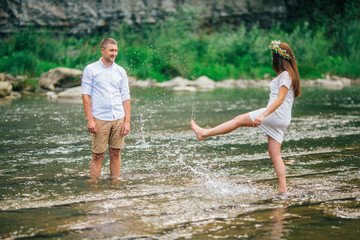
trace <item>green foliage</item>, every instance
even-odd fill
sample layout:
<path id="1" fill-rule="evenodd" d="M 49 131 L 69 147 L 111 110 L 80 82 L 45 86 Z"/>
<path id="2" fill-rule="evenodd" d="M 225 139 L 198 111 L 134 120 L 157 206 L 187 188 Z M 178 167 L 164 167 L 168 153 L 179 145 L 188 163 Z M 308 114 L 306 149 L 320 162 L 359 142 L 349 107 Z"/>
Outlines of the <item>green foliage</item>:
<path id="1" fill-rule="evenodd" d="M 271 54 L 267 47 L 271 40 L 280 40 L 291 45 L 297 61 L 301 78 L 317 78 L 326 73 L 355 78 L 360 78 L 360 69 L 357 65 L 360 61 L 360 19 L 356 15 L 360 11 L 360 7 L 347 0 L 340 13 L 336 14 L 331 18 L 324 13 L 318 15 L 311 13 L 310 18 L 300 20 L 311 11 L 307 7 L 297 13 L 297 21 L 287 22 L 276 24 L 270 29 L 262 29 L 257 25 L 253 25 L 250 29 L 241 24 L 235 29 L 225 25 L 211 34 L 202 27 L 202 20 L 197 18 L 199 9 L 180 9 L 172 15 L 154 24 L 137 26 L 124 23 L 106 35 L 81 38 L 71 37 L 51 31 L 34 32 L 34 28 L 30 27 L 3 40 L 0 46 L 0 72 L 5 72 L 17 75 L 27 75 L 31 77 L 35 77 L 52 68 L 60 66 L 82 69 L 88 64 L 97 60 L 101 57 L 100 48 L 100 40 L 105 37 L 114 37 L 118 42 L 119 52 L 116 62 L 127 70 L 128 74 L 141 79 L 152 78 L 162 82 L 178 76 L 193 79 L 205 75 L 215 80 L 245 78 L 258 79 L 270 74 L 274 76 L 271 64 Z M 335 12 L 336 8 L 329 6 L 324 6 L 330 11 Z M 335 19 L 340 22 L 340 26 L 335 24 Z M 315 1 L 322 5 L 321 1 Z"/>

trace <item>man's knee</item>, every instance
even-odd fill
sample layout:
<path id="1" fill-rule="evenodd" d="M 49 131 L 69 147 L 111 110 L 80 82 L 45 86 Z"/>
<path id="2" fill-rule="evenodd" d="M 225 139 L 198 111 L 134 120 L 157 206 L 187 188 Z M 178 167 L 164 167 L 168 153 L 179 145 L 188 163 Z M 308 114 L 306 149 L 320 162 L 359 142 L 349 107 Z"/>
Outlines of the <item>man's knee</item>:
<path id="1" fill-rule="evenodd" d="M 97 161 L 102 160 L 105 153 L 93 153 L 93 157 L 94 161 Z"/>
<path id="2" fill-rule="evenodd" d="M 110 156 L 115 157 L 116 157 L 120 156 L 121 150 L 122 149 L 109 148 Z"/>

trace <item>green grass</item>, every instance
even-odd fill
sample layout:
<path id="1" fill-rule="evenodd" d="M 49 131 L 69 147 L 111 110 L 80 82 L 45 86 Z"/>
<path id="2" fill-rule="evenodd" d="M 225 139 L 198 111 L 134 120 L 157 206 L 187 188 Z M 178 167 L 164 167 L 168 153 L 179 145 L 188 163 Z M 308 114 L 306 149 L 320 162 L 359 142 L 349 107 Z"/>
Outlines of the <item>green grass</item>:
<path id="1" fill-rule="evenodd" d="M 232 79 L 261 79 L 267 74 L 274 76 L 271 64 L 271 54 L 267 47 L 272 39 L 280 40 L 289 43 L 293 50 L 296 57 L 301 77 L 305 79 L 313 79 L 321 77 L 325 74 L 337 75 L 352 78 L 360 78 L 360 69 L 358 65 L 360 61 L 360 21 L 358 17 L 345 19 L 346 23 L 339 26 L 333 24 L 331 30 L 325 25 L 314 26 L 306 22 L 298 23 L 291 28 L 289 24 L 275 24 L 271 29 L 262 29 L 255 24 L 252 28 L 247 28 L 243 25 L 235 29 L 225 25 L 210 33 L 201 27 L 201 20 L 196 18 L 196 10 L 180 9 L 174 15 L 153 25 L 144 25 L 140 27 L 126 24 L 119 25 L 117 29 L 106 35 L 78 38 L 66 36 L 65 33 L 56 33 L 50 30 L 39 32 L 30 27 L 21 32 L 9 36 L 1 42 L 0 51 L 0 72 L 5 72 L 15 75 L 26 75 L 33 78 L 39 76 L 50 69 L 58 66 L 82 69 L 88 64 L 97 60 L 101 57 L 100 48 L 100 40 L 105 37 L 114 37 L 118 42 L 119 52 L 116 62 L 127 70 L 128 74 L 141 79 L 151 78 L 160 81 L 166 81 L 177 76 L 192 79 L 205 75 L 215 80 Z M 353 11 L 352 7 L 347 11 Z"/>

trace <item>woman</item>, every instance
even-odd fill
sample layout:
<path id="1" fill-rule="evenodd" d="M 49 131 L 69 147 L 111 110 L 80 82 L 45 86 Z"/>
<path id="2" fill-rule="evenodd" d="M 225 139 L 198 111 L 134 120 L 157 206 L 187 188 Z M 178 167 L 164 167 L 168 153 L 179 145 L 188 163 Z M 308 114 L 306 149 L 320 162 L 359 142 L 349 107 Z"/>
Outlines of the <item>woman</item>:
<path id="1" fill-rule="evenodd" d="M 283 138 L 284 132 L 290 123 L 292 106 L 294 98 L 300 96 L 301 92 L 300 83 L 300 79 L 294 54 L 288 44 L 277 41 L 272 41 L 269 47 L 272 52 L 273 69 L 278 76 L 272 80 L 270 87 L 270 98 L 267 107 L 263 108 L 244 114 L 238 116 L 231 120 L 210 129 L 206 129 L 199 127 L 192 119 L 191 126 L 199 141 L 212 136 L 226 134 L 242 126 L 249 126 L 258 127 L 268 135 L 268 150 L 278 178 L 279 184 L 279 193 L 287 193 L 286 180 L 286 175 L 285 166 L 280 154 L 281 145 Z"/>

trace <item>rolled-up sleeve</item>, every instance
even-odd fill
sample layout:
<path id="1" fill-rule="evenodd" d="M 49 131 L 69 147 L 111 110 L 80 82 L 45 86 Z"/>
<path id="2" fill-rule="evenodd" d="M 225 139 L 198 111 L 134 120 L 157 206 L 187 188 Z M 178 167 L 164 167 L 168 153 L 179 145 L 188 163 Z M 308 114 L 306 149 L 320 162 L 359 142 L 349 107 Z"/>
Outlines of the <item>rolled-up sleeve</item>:
<path id="1" fill-rule="evenodd" d="M 92 84 L 91 71 L 87 66 L 84 70 L 82 79 L 81 90 L 82 94 L 91 95 L 92 91 Z"/>
<path id="2" fill-rule="evenodd" d="M 122 75 L 121 88 L 121 92 L 120 90 L 122 100 L 123 102 L 127 100 L 130 100 L 130 91 L 128 82 L 128 78 L 125 70 L 123 70 L 122 73 L 123 77 Z"/>

